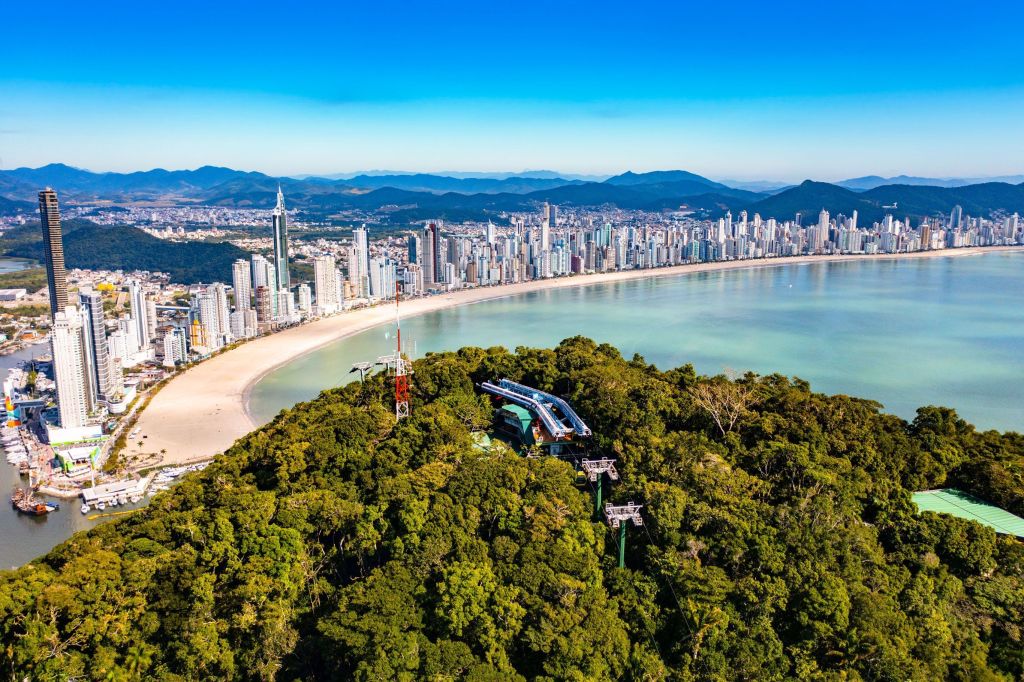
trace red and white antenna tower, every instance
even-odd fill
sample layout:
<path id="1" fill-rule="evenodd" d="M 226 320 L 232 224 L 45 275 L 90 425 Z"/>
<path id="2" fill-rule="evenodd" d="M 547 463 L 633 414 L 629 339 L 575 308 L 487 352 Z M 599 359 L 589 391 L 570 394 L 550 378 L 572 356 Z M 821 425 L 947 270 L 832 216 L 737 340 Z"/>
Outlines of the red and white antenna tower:
<path id="1" fill-rule="evenodd" d="M 384 356 L 380 356 L 374 364 L 395 369 L 395 413 L 398 420 L 409 416 L 410 411 L 409 404 L 409 376 L 412 372 L 411 362 L 402 357 L 400 319 L 400 311 L 399 307 L 400 299 L 399 285 L 396 281 L 396 309 L 397 345 L 395 353 Z M 360 369 L 357 363 L 352 371 Z"/>
<path id="2" fill-rule="evenodd" d="M 395 402 L 396 418 L 400 419 L 409 416 L 409 392 L 408 375 L 411 371 L 409 364 L 402 356 L 400 320 L 400 292 L 399 285 L 396 281 L 395 291 L 396 297 L 396 309 L 397 347 L 395 357 L 395 366 L 396 370 L 395 381 Z"/>

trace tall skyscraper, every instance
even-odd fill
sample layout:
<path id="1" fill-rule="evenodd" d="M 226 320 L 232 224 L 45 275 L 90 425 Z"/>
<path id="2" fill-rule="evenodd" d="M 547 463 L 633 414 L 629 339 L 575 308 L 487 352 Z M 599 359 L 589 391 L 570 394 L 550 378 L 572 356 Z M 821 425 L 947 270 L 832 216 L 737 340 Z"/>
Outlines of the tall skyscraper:
<path id="1" fill-rule="evenodd" d="M 195 296 L 193 300 L 193 328 L 198 321 L 198 334 L 194 334 L 193 345 L 202 346 L 211 351 L 218 349 L 223 345 L 222 340 L 223 336 L 220 321 L 221 317 L 216 294 L 209 290 Z"/>
<path id="2" fill-rule="evenodd" d="M 147 321 L 148 310 L 148 306 L 144 291 L 140 282 L 133 280 L 129 283 L 129 290 L 131 307 L 132 319 L 136 332 L 139 348 L 144 351 L 149 345 L 151 340 L 150 336 L 149 325 Z"/>
<path id="3" fill-rule="evenodd" d="M 243 311 L 252 308 L 252 283 L 249 263 L 243 259 L 238 259 L 233 263 L 232 270 L 232 282 L 233 286 L 236 310 Z"/>
<path id="4" fill-rule="evenodd" d="M 267 292 L 270 302 L 271 317 L 276 317 L 278 313 L 277 308 L 277 281 L 276 268 L 261 255 L 257 254 L 253 254 L 251 259 L 252 261 L 252 283 L 254 290 L 261 286 L 267 288 Z"/>
<path id="5" fill-rule="evenodd" d="M 949 227 L 952 229 L 956 229 L 962 227 L 963 223 L 963 208 L 959 205 L 955 205 L 950 214 L 950 222 Z"/>
<path id="6" fill-rule="evenodd" d="M 230 335 L 230 309 L 228 303 L 226 287 L 223 283 L 218 282 L 213 284 L 209 287 L 208 291 L 214 298 L 215 305 L 218 323 L 218 329 L 222 338 L 226 342 L 224 338 Z"/>
<path id="7" fill-rule="evenodd" d="M 276 289 L 287 292 L 290 288 L 290 277 L 288 263 L 288 238 L 286 212 L 282 191 L 279 184 L 277 196 L 277 203 L 272 213 L 274 250 L 274 264 L 277 276 Z"/>
<path id="8" fill-rule="evenodd" d="M 429 258 L 431 259 L 432 265 L 430 272 L 433 278 L 428 283 L 433 283 L 444 282 L 444 273 L 442 265 L 443 260 L 442 251 L 442 240 L 439 227 L 436 222 L 430 222 L 427 229 L 430 233 L 431 239 L 430 247 L 425 249 Z"/>
<path id="9" fill-rule="evenodd" d="M 84 354 L 82 319 L 75 307 L 71 306 L 54 314 L 51 335 L 51 342 L 60 426 L 64 428 L 74 428 L 86 425 L 91 401 L 88 389 L 89 385 Z"/>
<path id="10" fill-rule="evenodd" d="M 115 383 L 113 374 L 105 328 L 102 295 L 98 292 L 90 289 L 78 292 L 84 316 L 84 334 L 88 341 L 87 346 L 91 355 L 90 368 L 93 374 L 93 379 L 98 395 L 106 400 L 110 400 L 115 392 Z"/>
<path id="11" fill-rule="evenodd" d="M 413 234 L 410 234 L 407 239 L 408 261 L 411 264 L 418 264 L 418 243 L 419 239 L 417 235 Z"/>
<path id="12" fill-rule="evenodd" d="M 314 275 L 314 284 L 317 308 L 320 315 L 330 314 L 338 311 L 341 306 L 341 290 L 339 292 L 336 262 L 333 256 L 326 255 L 313 257 Z"/>
<path id="13" fill-rule="evenodd" d="M 255 305 L 258 322 L 266 324 L 272 322 L 272 308 L 270 287 L 262 285 L 255 286 Z"/>
<path id="14" fill-rule="evenodd" d="M 368 234 L 365 226 L 353 230 L 353 244 L 358 262 L 357 266 L 358 280 L 353 282 L 353 285 L 357 287 L 359 296 L 365 297 L 370 295 L 369 278 L 370 269 L 369 262 L 369 249 Z"/>
<path id="15" fill-rule="evenodd" d="M 51 316 L 64 311 L 68 304 L 68 296 L 62 237 L 62 229 L 57 194 L 53 189 L 47 188 L 39 193 L 39 207 L 43 237 L 43 246 L 49 293 Z"/>
<path id="16" fill-rule="evenodd" d="M 423 230 L 421 242 L 422 250 L 422 254 L 418 254 L 418 263 L 422 268 L 424 284 L 425 288 L 429 288 L 437 281 L 435 275 L 436 229 L 434 223 L 429 223 Z"/>
<path id="17" fill-rule="evenodd" d="M 297 288 L 298 298 L 298 310 L 307 315 L 311 312 L 312 304 L 312 293 L 308 284 L 304 282 Z"/>
<path id="18" fill-rule="evenodd" d="M 550 218 L 550 206 L 546 201 L 543 206 L 541 220 L 541 229 L 540 248 L 542 252 L 548 251 L 550 248 L 550 231 L 551 227 Z"/>

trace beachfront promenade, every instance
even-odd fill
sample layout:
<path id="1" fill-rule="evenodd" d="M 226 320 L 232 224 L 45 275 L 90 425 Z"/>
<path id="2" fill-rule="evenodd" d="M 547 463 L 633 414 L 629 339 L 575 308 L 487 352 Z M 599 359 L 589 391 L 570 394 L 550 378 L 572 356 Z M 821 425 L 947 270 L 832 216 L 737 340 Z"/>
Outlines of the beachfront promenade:
<path id="1" fill-rule="evenodd" d="M 256 339 L 196 365 L 175 377 L 154 396 L 137 423 L 140 432 L 146 435 L 145 448 L 147 452 L 166 451 L 162 459 L 163 464 L 180 464 L 204 459 L 224 451 L 237 439 L 257 426 L 247 411 L 248 392 L 257 381 L 272 370 L 322 346 L 378 325 L 394 322 L 394 305 L 379 305 L 346 312 Z M 811 256 L 701 263 L 654 269 L 603 273 L 533 281 L 517 284 L 477 288 L 403 301 L 401 305 L 403 318 L 451 307 L 536 291 L 623 281 L 644 278 L 674 276 L 697 272 L 710 272 L 741 268 L 774 267 L 807 263 L 875 259 L 906 259 L 963 256 L 1009 250 L 1024 250 L 1022 246 L 951 249 L 900 254 L 833 256 Z"/>

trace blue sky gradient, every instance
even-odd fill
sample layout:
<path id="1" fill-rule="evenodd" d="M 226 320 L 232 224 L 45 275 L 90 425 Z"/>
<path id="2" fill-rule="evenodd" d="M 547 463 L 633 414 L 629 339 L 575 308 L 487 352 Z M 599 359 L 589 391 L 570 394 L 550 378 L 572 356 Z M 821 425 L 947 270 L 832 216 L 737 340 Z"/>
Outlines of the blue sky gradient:
<path id="1" fill-rule="evenodd" d="M 0 56 L 0 162 L 5 168 L 61 161 L 96 170 L 193 167 L 209 163 L 282 174 L 343 172 L 371 168 L 485 171 L 548 168 L 587 174 L 680 167 L 717 178 L 834 179 L 871 173 L 943 176 L 1024 173 L 1024 62 L 1020 38 L 1024 9 L 1021 3 L 825 2 L 656 2 L 206 3 L 57 2 L 39 8 L 23 1 L 0 9 L 6 28 Z"/>

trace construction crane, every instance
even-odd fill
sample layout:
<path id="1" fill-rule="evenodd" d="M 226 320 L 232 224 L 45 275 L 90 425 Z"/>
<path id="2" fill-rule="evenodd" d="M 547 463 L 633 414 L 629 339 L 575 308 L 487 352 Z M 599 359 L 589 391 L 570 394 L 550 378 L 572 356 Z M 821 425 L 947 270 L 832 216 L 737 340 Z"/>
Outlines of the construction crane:
<path id="1" fill-rule="evenodd" d="M 606 503 L 604 511 L 607 522 L 612 529 L 619 529 L 619 540 L 618 544 L 619 554 L 618 567 L 625 568 L 626 529 L 627 521 L 631 521 L 637 527 L 643 526 L 643 519 L 639 512 L 642 506 L 630 502 L 625 505 L 616 506 Z"/>

